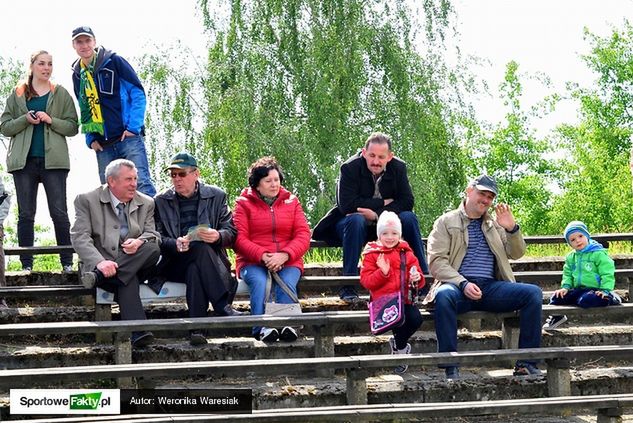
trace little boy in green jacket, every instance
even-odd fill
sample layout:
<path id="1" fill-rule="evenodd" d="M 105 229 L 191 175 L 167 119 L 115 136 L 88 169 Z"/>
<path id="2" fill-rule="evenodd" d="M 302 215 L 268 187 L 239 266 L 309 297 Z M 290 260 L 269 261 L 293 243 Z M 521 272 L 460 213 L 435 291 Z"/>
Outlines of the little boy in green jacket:
<path id="1" fill-rule="evenodd" d="M 583 308 L 596 307 L 602 307 L 612 304 L 621 304 L 621 298 L 613 291 L 615 284 L 615 268 L 614 261 L 610 258 L 606 249 L 600 244 L 591 238 L 586 225 L 580 221 L 571 221 L 565 229 L 564 236 L 567 242 L 574 250 L 567 255 L 563 270 L 563 278 L 560 289 L 556 290 L 550 300 L 550 304 L 559 305 L 577 305 Z M 549 316 L 543 328 L 544 330 L 555 329 L 568 319 L 563 315 Z"/>

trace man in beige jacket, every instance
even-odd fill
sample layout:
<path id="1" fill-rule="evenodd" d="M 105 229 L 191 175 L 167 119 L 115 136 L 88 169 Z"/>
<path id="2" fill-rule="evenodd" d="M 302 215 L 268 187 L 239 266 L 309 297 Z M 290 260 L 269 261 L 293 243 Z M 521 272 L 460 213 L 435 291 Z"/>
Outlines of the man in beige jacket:
<path id="1" fill-rule="evenodd" d="M 133 162 L 125 159 L 118 159 L 111 162 L 106 168 L 105 172 L 107 183 L 92 191 L 77 196 L 74 203 L 76 215 L 71 231 L 72 244 L 82 263 L 83 269 L 82 282 L 87 289 L 97 286 L 115 293 L 115 300 L 119 303 L 121 320 L 142 320 L 146 319 L 139 293 L 139 282 L 144 279 L 143 274 L 153 275 L 160 253 L 159 245 L 161 238 L 155 228 L 153 199 L 137 191 L 137 171 Z M 135 332 L 132 336 L 132 342 L 135 347 L 145 346 L 153 341 L 153 335 L 149 332 Z"/>
<path id="2" fill-rule="evenodd" d="M 495 215 L 494 220 L 489 211 L 497 194 L 497 182 L 486 174 L 473 179 L 466 189 L 466 198 L 457 209 L 446 213 L 437 219 L 429 236 L 428 248 L 430 272 L 434 278 L 442 283 L 435 292 L 435 324 L 439 352 L 457 352 L 457 315 L 472 310 L 496 312 L 520 311 L 520 329 L 519 348 L 534 348 L 540 346 L 541 336 L 542 290 L 535 285 L 516 283 L 508 259 L 519 259 L 525 253 L 525 241 L 508 204 L 499 204 L 494 207 Z M 514 370 L 515 375 L 528 375 L 541 373 L 533 361 L 518 361 Z M 444 366 L 447 379 L 459 379 L 458 366 L 448 364 Z"/>

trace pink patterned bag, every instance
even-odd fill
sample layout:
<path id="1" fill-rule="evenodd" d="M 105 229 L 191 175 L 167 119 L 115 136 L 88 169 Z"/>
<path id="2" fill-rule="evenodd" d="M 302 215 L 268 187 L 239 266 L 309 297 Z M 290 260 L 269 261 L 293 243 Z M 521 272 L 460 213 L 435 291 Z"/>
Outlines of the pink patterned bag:
<path id="1" fill-rule="evenodd" d="M 404 291 L 406 275 L 406 257 L 403 250 L 400 254 L 401 260 L 400 272 L 401 286 L 399 292 L 396 292 L 382 296 L 376 300 L 372 300 L 368 303 L 370 326 L 371 331 L 375 336 L 398 327 L 404 324 Z"/>

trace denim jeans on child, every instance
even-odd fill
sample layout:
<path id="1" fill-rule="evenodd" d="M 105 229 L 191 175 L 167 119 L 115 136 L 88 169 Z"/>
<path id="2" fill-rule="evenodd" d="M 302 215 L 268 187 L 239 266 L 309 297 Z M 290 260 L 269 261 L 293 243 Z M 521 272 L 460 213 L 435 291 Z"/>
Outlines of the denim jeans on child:
<path id="1" fill-rule="evenodd" d="M 619 302 L 615 301 L 612 294 L 611 294 L 606 298 L 599 296 L 595 293 L 595 289 L 591 288 L 576 288 L 568 291 L 565 296 L 561 298 L 552 296 L 550 300 L 550 304 L 555 305 L 576 305 L 582 308 L 602 307 L 615 304 L 619 304 Z"/>

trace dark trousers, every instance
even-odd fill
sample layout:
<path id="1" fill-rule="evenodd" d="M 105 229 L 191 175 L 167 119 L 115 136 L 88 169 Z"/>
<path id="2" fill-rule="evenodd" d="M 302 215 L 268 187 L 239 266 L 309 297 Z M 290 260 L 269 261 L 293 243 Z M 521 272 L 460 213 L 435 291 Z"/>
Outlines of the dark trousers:
<path id="1" fill-rule="evenodd" d="M 403 325 L 392 330 L 396 346 L 400 350 L 406 348 L 409 338 L 418 330 L 422 323 L 423 319 L 419 310 L 416 306 L 408 304 L 404 304 L 404 315 L 405 321 Z"/>
<path id="2" fill-rule="evenodd" d="M 350 276 L 359 275 L 358 264 L 359 258 L 366 243 L 377 238 L 375 222 L 368 222 L 359 212 L 346 216 L 337 223 L 336 228 L 337 233 L 342 243 L 343 255 L 343 275 Z M 402 238 L 408 242 L 420 264 L 420 273 L 428 274 L 428 268 L 424 246 L 422 240 L 417 217 L 413 212 L 405 211 L 398 214 L 402 224 Z"/>
<path id="3" fill-rule="evenodd" d="M 206 317 L 210 302 L 213 306 L 214 311 L 222 311 L 229 301 L 230 272 L 225 267 L 214 248 L 209 244 L 202 242 L 191 242 L 188 252 L 176 253 L 162 249 L 163 256 L 159 268 L 159 278 L 187 284 L 186 296 L 190 317 Z"/>
<path id="4" fill-rule="evenodd" d="M 149 275 L 153 273 L 160 254 L 160 249 L 156 243 L 150 242 L 142 245 L 132 256 L 121 251 L 115 261 L 118 265 L 117 272 L 115 276 L 98 281 L 97 285 L 104 289 L 115 293 L 115 301 L 119 304 L 121 320 L 145 320 L 146 318 L 139 293 L 139 285 L 141 281 L 145 280 L 145 275 Z"/>
<path id="5" fill-rule="evenodd" d="M 611 294 L 608 298 L 603 298 L 595 293 L 596 290 L 592 288 L 576 288 L 568 291 L 566 295 L 561 298 L 552 296 L 550 300 L 550 304 L 557 305 L 576 305 L 582 308 L 603 307 L 610 305 L 612 302 L 612 298 Z"/>
<path id="6" fill-rule="evenodd" d="M 62 169 L 45 169 L 44 158 L 28 158 L 24 168 L 13 172 L 18 208 L 18 240 L 19 246 L 33 246 L 34 238 L 34 222 L 37 205 L 38 186 L 41 182 L 45 189 L 50 216 L 53 222 L 57 245 L 71 245 L 70 234 L 70 224 L 67 210 L 66 185 L 68 170 Z M 60 254 L 60 261 L 63 266 L 72 265 L 72 252 L 65 252 Z M 20 255 L 22 267 L 33 267 L 33 255 Z"/>

